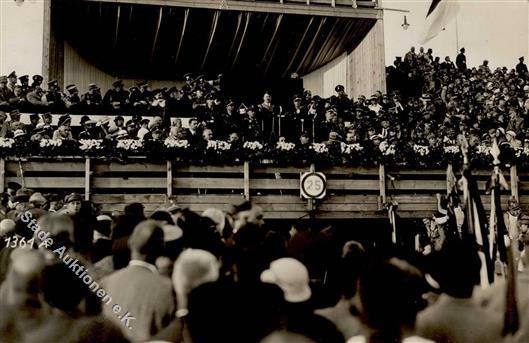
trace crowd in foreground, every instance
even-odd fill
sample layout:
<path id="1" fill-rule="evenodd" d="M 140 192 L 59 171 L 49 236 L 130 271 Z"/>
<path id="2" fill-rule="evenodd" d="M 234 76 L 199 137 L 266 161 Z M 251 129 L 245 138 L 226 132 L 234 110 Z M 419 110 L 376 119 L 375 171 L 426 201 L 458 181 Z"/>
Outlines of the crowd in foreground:
<path id="1" fill-rule="evenodd" d="M 48 197 L 10 182 L 1 204 L 3 218 L 0 222 L 0 338 L 2 342 L 283 342 L 409 342 L 492 343 L 503 342 L 527 342 L 529 338 L 529 242 L 528 223 L 518 210 L 516 215 L 517 235 L 513 239 L 519 258 L 515 298 L 519 316 L 517 331 L 503 337 L 502 331 L 506 306 L 506 281 L 501 277 L 487 289 L 480 289 L 480 260 L 476 252 L 454 238 L 437 215 L 425 221 L 424 232 L 418 232 L 422 247 L 406 248 L 391 244 L 390 231 L 375 222 L 368 228 L 382 233 L 378 239 L 364 242 L 345 241 L 330 227 L 321 227 L 313 221 L 296 221 L 287 233 L 264 221 L 262 208 L 249 202 L 235 206 L 227 213 L 213 207 L 197 214 L 170 201 L 147 216 L 141 203 L 131 203 L 121 211 L 104 214 L 92 203 L 73 193 L 64 198 Z M 351 231 L 368 227 L 350 227 Z"/>
<path id="2" fill-rule="evenodd" d="M 266 92 L 261 100 L 231 98 L 223 94 L 220 80 L 208 80 L 202 75 L 196 78 L 189 74 L 185 76 L 185 84 L 180 88 L 175 87 L 151 90 L 147 81 L 141 81 L 127 90 L 121 80 L 115 81 L 112 88 L 102 95 L 98 85 L 90 84 L 87 93 L 81 95 L 75 85 L 68 85 L 64 95 L 55 79 L 48 82 L 47 91 L 43 90 L 42 77 L 35 75 L 31 86 L 27 74 L 18 79 L 15 72 L 0 78 L 0 122 L 2 126 L 0 137 L 10 137 L 23 135 L 59 139 L 81 139 L 122 138 L 152 140 L 163 140 L 168 137 L 199 143 L 204 139 L 274 143 L 281 140 L 298 144 L 307 141 L 331 145 L 341 142 L 370 146 L 393 145 L 398 149 L 416 145 L 434 149 L 447 145 L 456 145 L 465 137 L 472 146 L 490 146 L 494 140 L 516 148 L 529 143 L 526 133 L 529 117 L 529 75 L 522 56 L 514 69 L 500 68 L 492 70 L 486 61 L 478 67 L 467 67 L 464 47 L 453 64 L 448 56 L 442 61 L 430 50 L 416 52 L 413 47 L 403 58 L 397 58 L 392 66 L 387 68 L 388 91 L 351 99 L 342 85 L 337 85 L 333 97 L 322 98 L 307 91 L 292 96 L 290 102 L 279 104 L 274 101 L 271 93 Z M 61 116 L 58 127 L 53 127 L 51 113 L 83 114 L 82 128 L 71 133 L 69 116 Z M 22 112 L 34 112 L 29 125 L 22 125 L 18 114 Z M 93 120 L 89 116 L 94 114 L 116 115 Z M 192 118 L 187 128 L 178 118 Z M 131 119 L 126 121 L 122 115 L 129 115 Z"/>

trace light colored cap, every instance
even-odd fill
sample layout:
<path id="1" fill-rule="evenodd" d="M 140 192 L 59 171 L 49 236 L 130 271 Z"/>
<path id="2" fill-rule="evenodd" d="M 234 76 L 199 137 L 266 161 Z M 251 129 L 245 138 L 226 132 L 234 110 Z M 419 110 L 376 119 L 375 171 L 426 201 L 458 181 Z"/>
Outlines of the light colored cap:
<path id="1" fill-rule="evenodd" d="M 175 262 L 172 277 L 174 286 L 177 293 L 184 294 L 188 294 L 191 290 L 205 283 L 217 281 L 219 274 L 220 264 L 214 255 L 207 251 L 199 249 L 187 249 L 181 253 Z"/>
<path id="2" fill-rule="evenodd" d="M 177 225 L 173 225 L 167 224 L 162 226 L 162 227 L 164 234 L 164 241 L 168 242 L 169 241 L 173 241 L 178 239 L 182 237 L 183 235 L 183 231 Z"/>
<path id="3" fill-rule="evenodd" d="M 280 258 L 270 263 L 270 268 L 262 272 L 260 278 L 262 282 L 275 284 L 283 290 L 285 300 L 292 303 L 303 302 L 309 300 L 312 294 L 309 285 L 309 274 L 307 268 L 299 261 L 293 258 Z"/>
<path id="4" fill-rule="evenodd" d="M 202 214 L 202 216 L 210 219 L 214 222 L 216 226 L 216 230 L 220 233 L 224 230 L 225 224 L 226 219 L 224 214 L 220 209 L 214 208 L 207 208 Z"/>
<path id="5" fill-rule="evenodd" d="M 31 203 L 36 203 L 42 205 L 46 203 L 47 201 L 45 197 L 39 192 L 35 192 L 37 193 L 34 193 L 30 196 L 29 201 Z"/>

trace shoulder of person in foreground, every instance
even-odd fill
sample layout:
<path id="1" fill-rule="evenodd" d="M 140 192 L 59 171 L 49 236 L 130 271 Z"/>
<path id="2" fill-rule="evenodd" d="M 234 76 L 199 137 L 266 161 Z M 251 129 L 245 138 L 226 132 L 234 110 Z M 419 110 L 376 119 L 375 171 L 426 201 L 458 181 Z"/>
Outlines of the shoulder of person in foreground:
<path id="1" fill-rule="evenodd" d="M 402 343 L 433 343 L 435 342 L 418 336 L 412 336 L 402 339 Z M 359 336 L 355 336 L 350 338 L 346 343 L 368 343 L 367 337 L 360 335 Z"/>
<path id="2" fill-rule="evenodd" d="M 97 316 L 93 317 L 85 317 L 77 321 L 72 328 L 71 338 L 72 338 L 71 342 L 87 342 L 113 343 L 130 342 L 125 337 L 119 327 L 115 324 L 101 316 Z"/>

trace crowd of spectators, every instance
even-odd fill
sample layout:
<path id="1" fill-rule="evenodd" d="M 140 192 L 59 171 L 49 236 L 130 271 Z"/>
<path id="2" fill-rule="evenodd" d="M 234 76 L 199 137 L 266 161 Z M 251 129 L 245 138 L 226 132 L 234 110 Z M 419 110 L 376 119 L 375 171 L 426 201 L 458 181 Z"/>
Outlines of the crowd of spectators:
<path id="1" fill-rule="evenodd" d="M 30 86 L 27 75 L 20 77 L 21 84 L 17 83 L 16 72 L 0 78 L 0 109 L 10 112 L 9 117 L 0 111 L 1 136 L 24 135 L 58 139 L 81 138 L 85 139 L 120 138 L 163 140 L 168 137 L 189 140 L 192 144 L 211 139 L 231 141 L 257 141 L 275 144 L 278 140 L 301 144 L 308 142 L 322 142 L 329 146 L 339 142 L 377 147 L 384 141 L 404 150 L 414 145 L 428 146 L 433 149 L 448 145 L 456 145 L 466 138 L 471 146 L 490 146 L 494 139 L 515 148 L 529 144 L 529 138 L 526 133 L 529 117 L 529 75 L 522 56 L 515 69 L 499 68 L 491 70 L 486 60 L 477 68 L 467 68 L 464 47 L 453 64 L 448 56 L 441 63 L 430 48 L 426 53 L 422 48 L 417 52 L 413 48 L 402 58 L 398 57 L 392 66 L 387 68 L 388 93 L 377 92 L 371 95 L 350 99 L 341 85 L 335 87 L 336 94 L 326 99 L 313 95 L 308 91 L 292 96 L 292 103 L 276 104 L 268 91 L 258 103 L 243 103 L 235 99 L 224 97 L 218 80 L 207 80 L 204 76 L 194 77 L 187 74 L 185 84 L 180 88 L 150 90 L 148 82 L 142 81 L 125 91 L 122 80 L 115 81 L 112 88 L 102 96 L 98 85 L 90 84 L 87 93 L 80 95 L 75 85 L 66 86 L 67 95 L 62 93 L 56 80 L 49 81 L 47 92 L 42 89 L 42 77 L 35 75 Z M 70 115 L 63 114 L 59 120 L 59 130 L 51 125 L 53 119 L 50 113 L 65 112 L 83 115 L 80 129 L 70 133 Z M 19 111 L 38 112 L 31 115 L 31 125 L 20 124 Z M 93 114 L 107 114 L 116 116 L 93 120 L 89 117 Z M 183 126 L 181 118 L 192 118 Z M 131 119 L 125 121 L 123 115 L 129 115 Z"/>
<path id="2" fill-rule="evenodd" d="M 479 282 L 479 258 L 471 250 L 451 241 L 446 234 L 437 235 L 430 251 L 415 254 L 388 244 L 390 232 L 373 222 L 368 229 L 388 233 L 374 241 L 346 241 L 332 229 L 310 221 L 295 221 L 288 233 L 264 220 L 262 208 L 249 202 L 235 206 L 227 213 L 212 207 L 199 214 L 169 202 L 147 216 L 141 203 L 130 203 L 123 212 L 103 213 L 73 192 L 63 199 L 43 195 L 10 182 L 1 203 L 0 239 L 0 338 L 2 342 L 270 342 L 414 342 L 492 342 L 503 342 L 502 327 L 505 308 L 505 283 L 499 281 L 486 291 L 473 290 Z M 517 240 L 522 248 L 520 265 L 524 270 L 517 275 L 517 300 L 520 328 L 507 342 L 527 342 L 529 329 L 528 305 L 529 237 L 526 221 Z"/>

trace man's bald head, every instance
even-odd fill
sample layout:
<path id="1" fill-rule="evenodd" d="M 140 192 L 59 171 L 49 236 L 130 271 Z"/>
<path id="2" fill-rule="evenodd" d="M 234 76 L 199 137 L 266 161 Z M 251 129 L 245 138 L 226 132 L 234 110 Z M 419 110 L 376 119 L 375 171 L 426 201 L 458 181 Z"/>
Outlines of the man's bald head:
<path id="1" fill-rule="evenodd" d="M 38 307 L 38 295 L 40 291 L 41 278 L 41 274 L 46 265 L 46 260 L 40 251 L 28 249 L 16 249 L 11 256 L 11 262 L 6 279 L 8 287 L 8 302 L 12 305 L 29 306 Z"/>
<path id="2" fill-rule="evenodd" d="M 131 255 L 132 259 L 143 260 L 150 263 L 154 263 L 157 257 L 159 257 L 164 247 L 164 234 L 159 222 L 152 220 L 145 220 L 136 225 L 132 234 L 128 241 L 128 244 L 131 251 Z"/>

